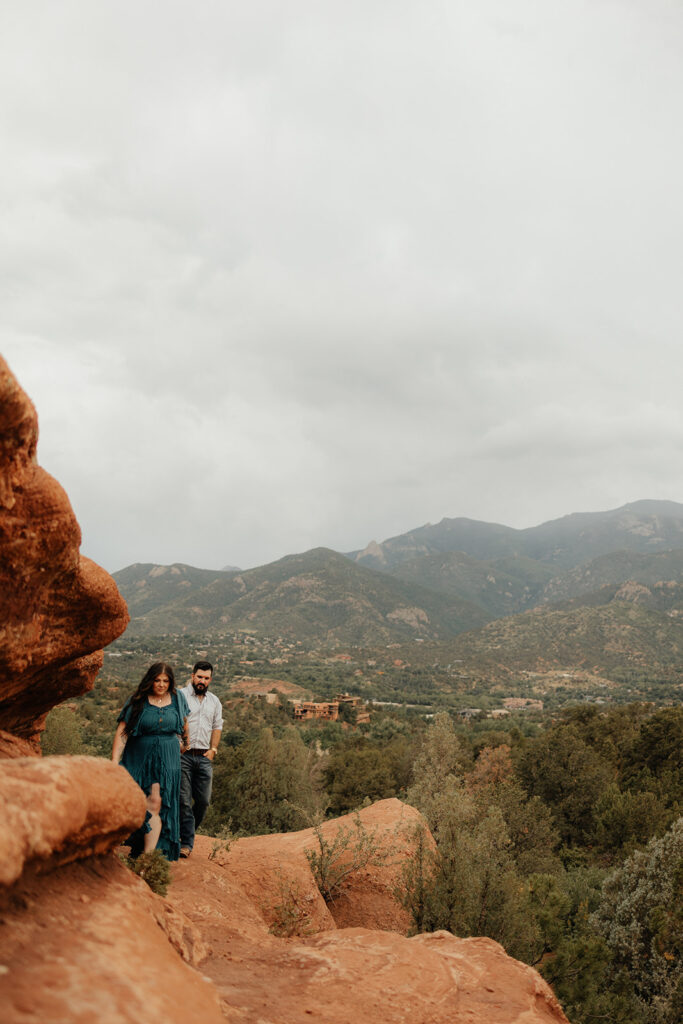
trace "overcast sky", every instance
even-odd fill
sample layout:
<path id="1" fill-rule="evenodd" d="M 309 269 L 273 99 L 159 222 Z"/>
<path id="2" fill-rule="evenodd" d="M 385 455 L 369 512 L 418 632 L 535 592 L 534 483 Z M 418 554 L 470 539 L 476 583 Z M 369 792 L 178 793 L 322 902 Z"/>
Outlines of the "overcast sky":
<path id="1" fill-rule="evenodd" d="M 605 510 L 642 497 L 683 501 L 683 336 L 683 6 L 679 0 L 198 0 L 23 0 L 3 5 L 0 21 L 0 351 L 39 410 L 39 462 L 66 487 L 83 531 L 83 551 L 112 571 L 137 561 L 247 567 L 320 545 L 347 551 L 444 517 L 466 516 L 524 528 L 575 511 Z"/>

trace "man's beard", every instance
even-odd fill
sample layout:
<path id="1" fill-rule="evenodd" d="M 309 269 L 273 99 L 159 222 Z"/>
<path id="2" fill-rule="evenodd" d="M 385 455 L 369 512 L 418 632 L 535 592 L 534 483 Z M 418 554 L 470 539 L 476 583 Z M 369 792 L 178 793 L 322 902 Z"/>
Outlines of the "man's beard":
<path id="1" fill-rule="evenodd" d="M 192 684 L 194 690 L 197 695 L 204 695 L 208 688 L 208 684 L 202 683 L 197 683 L 193 681 Z"/>

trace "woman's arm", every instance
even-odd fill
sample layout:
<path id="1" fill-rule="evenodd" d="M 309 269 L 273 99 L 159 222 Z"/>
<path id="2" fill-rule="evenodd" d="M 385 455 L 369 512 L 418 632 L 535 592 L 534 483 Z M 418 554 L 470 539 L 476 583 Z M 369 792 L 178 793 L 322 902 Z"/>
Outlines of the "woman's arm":
<path id="1" fill-rule="evenodd" d="M 115 764 L 119 764 L 126 742 L 126 725 L 125 721 L 121 721 L 118 726 L 115 733 L 112 750 L 111 759 Z"/>
<path id="2" fill-rule="evenodd" d="M 186 716 L 183 722 L 183 726 L 182 731 L 180 737 L 180 745 L 181 753 L 187 750 L 190 746 L 189 733 L 188 720 Z"/>

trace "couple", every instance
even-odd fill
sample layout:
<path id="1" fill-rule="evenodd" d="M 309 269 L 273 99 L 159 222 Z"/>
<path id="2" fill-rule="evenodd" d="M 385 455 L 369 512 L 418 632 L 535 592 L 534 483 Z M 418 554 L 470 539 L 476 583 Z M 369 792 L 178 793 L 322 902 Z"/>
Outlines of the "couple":
<path id="1" fill-rule="evenodd" d="M 147 795 L 147 813 L 144 824 L 126 842 L 133 856 L 159 848 L 169 861 L 190 856 L 194 843 L 195 829 L 199 827 L 210 802 L 213 766 L 222 728 L 222 707 L 217 697 L 209 692 L 214 667 L 207 661 L 199 661 L 194 666 L 190 682 L 184 689 L 176 690 L 173 668 L 162 662 L 150 666 L 137 689 L 121 711 L 112 749 L 112 761 L 123 765 Z"/>

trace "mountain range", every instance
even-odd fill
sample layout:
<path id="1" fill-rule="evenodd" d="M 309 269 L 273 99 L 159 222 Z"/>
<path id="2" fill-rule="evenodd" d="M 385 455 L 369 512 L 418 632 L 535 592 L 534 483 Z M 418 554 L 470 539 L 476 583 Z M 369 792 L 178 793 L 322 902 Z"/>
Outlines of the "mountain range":
<path id="1" fill-rule="evenodd" d="M 667 637 L 683 610 L 683 505 L 667 501 L 639 501 L 608 512 L 574 514 L 524 530 L 465 519 L 446 519 L 345 555 L 322 547 L 249 570 L 203 570 L 184 565 L 135 564 L 113 575 L 131 613 L 130 633 L 138 635 L 248 631 L 320 645 L 354 644 L 369 646 L 419 639 L 440 644 L 467 633 L 472 645 L 491 644 L 497 621 L 505 619 L 506 646 L 532 646 L 528 631 L 558 634 L 548 642 L 559 649 L 592 629 L 589 620 L 601 621 L 603 631 L 612 619 L 618 633 L 626 604 L 653 630 L 659 619 Z M 572 615 L 582 628 L 569 627 Z"/>

